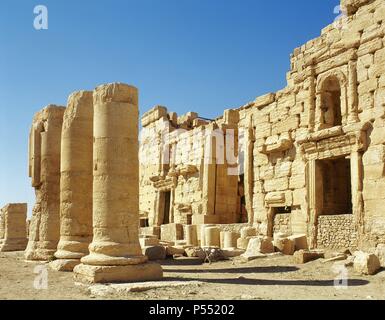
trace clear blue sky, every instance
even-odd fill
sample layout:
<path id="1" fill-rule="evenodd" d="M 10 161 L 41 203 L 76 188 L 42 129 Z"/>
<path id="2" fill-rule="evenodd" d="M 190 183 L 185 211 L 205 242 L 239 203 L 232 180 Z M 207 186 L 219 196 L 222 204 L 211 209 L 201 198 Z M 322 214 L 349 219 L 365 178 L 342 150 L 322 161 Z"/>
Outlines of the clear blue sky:
<path id="1" fill-rule="evenodd" d="M 9 202 L 28 202 L 30 212 L 34 201 L 34 192 L 30 185 L 27 169 L 28 134 L 33 114 L 49 103 L 65 105 L 69 94 L 74 91 L 93 88 L 99 84 L 119 81 L 137 86 L 140 90 L 140 109 L 142 113 L 158 103 L 180 114 L 189 111 L 196 111 L 203 117 L 213 118 L 221 114 L 224 109 L 237 107 L 253 100 L 256 96 L 283 88 L 286 84 L 285 75 L 289 68 L 289 56 L 294 48 L 319 35 L 321 29 L 335 19 L 334 7 L 339 4 L 339 0 L 280 0 L 270 1 L 248 0 L 41 0 L 2 0 L 0 8 L 0 134 L 0 207 Z M 49 30 L 36 31 L 33 27 L 33 8 L 40 4 L 47 5 L 49 14 Z"/>

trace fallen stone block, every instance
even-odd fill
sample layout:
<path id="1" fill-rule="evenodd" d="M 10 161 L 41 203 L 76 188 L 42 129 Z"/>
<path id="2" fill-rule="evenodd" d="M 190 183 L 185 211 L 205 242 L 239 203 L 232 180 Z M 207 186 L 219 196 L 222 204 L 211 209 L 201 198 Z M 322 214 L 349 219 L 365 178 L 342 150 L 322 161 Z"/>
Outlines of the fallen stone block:
<path id="1" fill-rule="evenodd" d="M 252 237 L 249 241 L 247 249 L 245 254 L 252 256 L 253 255 L 261 253 L 263 254 L 272 253 L 274 252 L 274 246 L 271 237 L 257 236 L 259 237 Z"/>
<path id="2" fill-rule="evenodd" d="M 275 247 L 277 251 L 281 252 L 285 255 L 293 255 L 295 251 L 295 243 L 294 241 L 287 238 L 278 238 L 274 240 L 274 247 Z"/>
<path id="3" fill-rule="evenodd" d="M 202 260 L 206 258 L 206 254 L 202 248 L 197 247 L 193 247 L 191 248 L 187 248 L 186 247 L 185 252 L 188 258 L 189 257 L 194 257 L 202 259 Z"/>
<path id="4" fill-rule="evenodd" d="M 324 257 L 324 253 L 319 251 L 303 250 L 298 250 L 300 251 L 296 251 L 293 256 L 295 265 L 296 264 L 304 264 L 308 262 L 316 260 Z"/>
<path id="5" fill-rule="evenodd" d="M 166 255 L 169 256 L 179 255 L 183 256 L 185 253 L 185 249 L 181 248 L 179 248 L 171 246 L 166 246 Z"/>
<path id="6" fill-rule="evenodd" d="M 219 261 L 227 259 L 223 253 L 223 251 L 217 247 L 204 247 L 203 250 L 205 254 L 205 262 L 209 262 L 210 263 Z"/>
<path id="7" fill-rule="evenodd" d="M 378 258 L 380 262 L 381 267 L 385 268 L 385 244 L 378 244 L 375 250 L 375 254 Z"/>
<path id="8" fill-rule="evenodd" d="M 166 249 L 164 246 L 158 245 L 156 246 L 152 246 L 144 247 L 142 250 L 143 254 L 148 257 L 149 260 L 151 261 L 162 260 L 166 259 Z"/>
<path id="9" fill-rule="evenodd" d="M 295 250 L 307 250 L 308 248 L 307 236 L 304 234 L 299 234 L 301 235 L 296 235 L 290 236 L 287 238 L 293 241 L 294 241 L 295 245 Z"/>
<path id="10" fill-rule="evenodd" d="M 354 271 L 360 274 L 367 275 L 374 275 L 381 267 L 379 258 L 374 254 L 371 254 L 360 251 L 358 251 L 354 253 L 354 261 L 353 268 L 354 266 Z"/>

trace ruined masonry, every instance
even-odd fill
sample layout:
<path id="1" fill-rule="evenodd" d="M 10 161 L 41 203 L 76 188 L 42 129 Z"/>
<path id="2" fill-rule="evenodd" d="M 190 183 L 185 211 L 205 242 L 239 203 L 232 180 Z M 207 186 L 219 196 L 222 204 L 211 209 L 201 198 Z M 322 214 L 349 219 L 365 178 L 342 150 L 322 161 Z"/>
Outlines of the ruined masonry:
<path id="1" fill-rule="evenodd" d="M 91 91 L 80 91 L 72 94 L 68 100 L 68 105 L 64 114 L 61 141 L 61 161 L 60 170 L 61 174 L 60 187 L 60 239 L 54 258 L 58 258 L 49 265 L 54 269 L 60 271 L 72 271 L 75 265 L 79 264 L 82 257 L 88 254 L 88 247 L 92 239 L 92 191 L 93 175 L 92 171 L 93 165 L 93 94 Z"/>
<path id="2" fill-rule="evenodd" d="M 322 30 L 321 36 L 295 49 L 291 57 L 291 69 L 287 74 L 287 87 L 277 92 L 264 95 L 236 110 L 226 110 L 221 118 L 211 120 L 202 118 L 193 112 L 180 116 L 159 105 L 143 115 L 140 154 L 140 206 L 142 235 L 155 235 L 169 241 L 169 234 L 177 234 L 176 242 L 190 236 L 190 227 L 187 234 L 175 233 L 179 225 L 197 225 L 197 239 L 204 245 L 203 233 L 199 231 L 206 223 L 216 225 L 245 223 L 255 228 L 257 234 L 271 237 L 278 232 L 290 235 L 306 235 L 311 248 L 371 248 L 385 241 L 385 215 L 381 209 L 385 204 L 385 48 L 384 44 L 385 24 L 385 4 L 380 0 L 343 0 L 342 7 L 347 9 L 347 16 Z M 239 242 L 245 248 L 247 237 Z"/>
<path id="3" fill-rule="evenodd" d="M 89 247 L 90 254 L 80 259 L 82 263 L 74 268 L 75 280 L 83 282 L 119 282 L 153 280 L 158 280 L 162 278 L 163 272 L 159 264 L 147 262 L 148 258 L 142 254 L 138 233 L 139 218 L 138 205 L 139 193 L 138 170 L 138 92 L 135 87 L 122 84 L 110 84 L 97 87 L 93 93 L 94 113 L 93 176 L 93 240 Z"/>
<path id="4" fill-rule="evenodd" d="M 368 251 L 356 253 L 356 269 L 371 275 L 384 260 L 385 227 L 385 132 L 385 4 L 382 0 L 342 0 L 342 7 L 346 9 L 346 16 L 322 30 L 321 36 L 295 49 L 291 57 L 291 69 L 287 74 L 287 86 L 278 92 L 266 94 L 239 108 L 226 110 L 218 119 L 206 119 L 193 112 L 179 116 L 162 106 L 156 106 L 141 117 L 142 131 L 138 142 L 138 91 L 135 87 L 119 83 L 102 85 L 91 91 L 78 91 L 69 97 L 67 108 L 50 105 L 35 115 L 30 133 L 29 174 L 36 192 L 36 201 L 28 231 L 29 240 L 25 253 L 26 260 L 53 261 L 49 264 L 54 270 L 74 271 L 75 280 L 83 282 L 123 282 L 161 279 L 163 271 L 159 264 L 147 261 L 172 256 L 204 257 L 209 250 L 221 248 L 225 257 L 241 256 L 248 260 L 278 251 L 289 256 L 297 252 L 296 261 L 307 261 L 324 254 L 310 249 L 344 249 Z M 25 205 L 9 205 L 3 209 L 0 218 L 1 249 L 16 243 L 22 245 L 26 238 Z M 370 261 L 375 261 L 376 268 L 367 269 Z"/>
<path id="5" fill-rule="evenodd" d="M 21 251 L 25 250 L 27 243 L 26 223 L 27 215 L 27 204 L 9 204 L 4 207 L 0 210 L 0 252 L 13 251 Z"/>
<path id="6" fill-rule="evenodd" d="M 29 149 L 29 175 L 32 180 L 32 185 L 35 189 L 36 201 L 32 214 L 32 218 L 30 224 L 29 241 L 25 253 L 26 260 L 47 261 L 52 257 L 56 250 L 60 235 L 60 157 L 61 135 L 62 126 L 65 107 L 50 105 L 43 109 L 34 116 L 32 127 L 30 132 Z"/>

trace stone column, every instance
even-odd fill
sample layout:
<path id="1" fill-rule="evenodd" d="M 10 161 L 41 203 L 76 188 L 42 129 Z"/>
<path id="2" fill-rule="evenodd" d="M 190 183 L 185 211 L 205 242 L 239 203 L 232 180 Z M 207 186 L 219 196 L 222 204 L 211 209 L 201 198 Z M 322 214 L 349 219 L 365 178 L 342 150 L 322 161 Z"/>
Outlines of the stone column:
<path id="1" fill-rule="evenodd" d="M 308 90 L 309 92 L 308 102 L 309 106 L 309 130 L 310 132 L 314 132 L 316 117 L 316 83 L 314 67 L 312 66 L 310 67 L 309 67 L 307 71 L 309 86 Z M 319 109 L 318 112 L 320 112 Z"/>
<path id="2" fill-rule="evenodd" d="M 36 200 L 31 221 L 29 241 L 25 253 L 25 258 L 29 260 L 46 261 L 52 258 L 56 250 L 60 235 L 60 164 L 61 134 L 63 118 L 65 108 L 52 105 L 50 105 L 39 112 L 35 115 L 31 132 L 30 141 L 30 175 L 32 179 L 32 186 L 35 187 Z"/>
<path id="3" fill-rule="evenodd" d="M 363 225 L 364 219 L 363 215 L 364 215 L 363 187 L 363 176 L 364 178 L 363 166 L 362 153 L 358 151 L 353 151 L 350 156 L 351 170 L 351 179 L 352 195 L 353 215 L 356 226 Z"/>
<path id="4" fill-rule="evenodd" d="M 74 276 L 76 281 L 92 283 L 140 281 L 161 279 L 163 273 L 159 264 L 147 263 L 147 258 L 142 253 L 139 241 L 139 174 L 138 151 L 138 93 L 136 88 L 128 85 L 116 83 L 99 86 L 95 90 L 93 95 L 94 111 L 93 188 L 93 240 L 89 247 L 90 254 L 81 259 L 82 263 L 74 268 Z"/>
<path id="5" fill-rule="evenodd" d="M 196 246 L 198 245 L 197 232 L 197 226 L 195 225 L 185 225 L 184 227 L 184 231 L 186 243 L 186 245 L 191 246 Z"/>
<path id="6" fill-rule="evenodd" d="M 248 223 L 254 223 L 253 200 L 254 178 L 254 165 L 253 161 L 254 157 L 253 156 L 255 139 L 254 138 L 254 134 L 253 119 L 251 114 L 248 121 L 248 127 L 242 129 L 245 131 L 244 140 L 245 144 L 244 145 L 245 152 L 244 159 L 244 171 L 245 169 L 244 175 L 245 197 L 246 207 L 248 218 Z"/>
<path id="7" fill-rule="evenodd" d="M 357 72 L 357 62 L 354 60 L 350 60 L 348 66 L 348 99 L 349 103 L 348 108 L 348 121 L 347 119 L 348 124 L 359 122 L 358 113 L 358 94 L 357 89 L 358 91 Z"/>
<path id="8" fill-rule="evenodd" d="M 64 114 L 61 145 L 61 170 L 60 193 L 60 239 L 57 250 L 55 254 L 56 260 L 50 263 L 51 268 L 60 271 L 72 271 L 75 265 L 80 264 L 80 258 L 88 254 L 88 247 L 92 239 L 92 202 L 93 166 L 93 96 L 92 92 L 86 91 L 80 91 L 73 94 L 69 97 L 67 109 Z"/>
<path id="9" fill-rule="evenodd" d="M 220 230 L 218 227 L 212 226 L 214 227 L 207 227 L 203 230 L 205 230 L 205 246 L 210 247 L 220 247 Z"/>
<path id="10" fill-rule="evenodd" d="M 24 204 L 9 204 L 5 206 L 2 210 L 4 233 L 3 240 L 0 246 L 0 252 L 13 251 L 21 251 L 25 250 L 27 243 L 26 227 L 27 209 L 27 204 L 23 203 Z"/>

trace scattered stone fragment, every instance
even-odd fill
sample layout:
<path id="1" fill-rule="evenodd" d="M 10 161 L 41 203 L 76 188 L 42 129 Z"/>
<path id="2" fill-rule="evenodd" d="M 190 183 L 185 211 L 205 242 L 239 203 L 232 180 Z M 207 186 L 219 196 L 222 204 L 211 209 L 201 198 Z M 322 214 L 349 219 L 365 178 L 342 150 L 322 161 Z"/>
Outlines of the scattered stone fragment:
<path id="1" fill-rule="evenodd" d="M 324 257 L 324 253 L 322 251 L 314 250 L 299 250 L 294 253 L 293 257 L 296 264 L 304 264 L 308 262 L 316 260 Z"/>
<path id="2" fill-rule="evenodd" d="M 376 255 L 374 254 L 370 254 L 362 251 L 358 251 L 354 253 L 354 271 L 360 274 L 367 275 L 374 275 L 381 268 L 380 261 Z"/>

